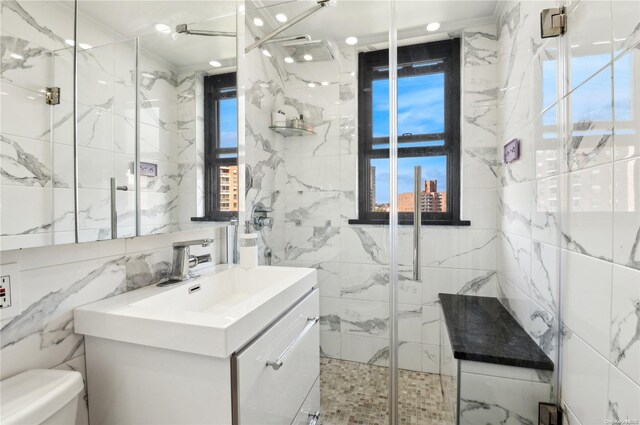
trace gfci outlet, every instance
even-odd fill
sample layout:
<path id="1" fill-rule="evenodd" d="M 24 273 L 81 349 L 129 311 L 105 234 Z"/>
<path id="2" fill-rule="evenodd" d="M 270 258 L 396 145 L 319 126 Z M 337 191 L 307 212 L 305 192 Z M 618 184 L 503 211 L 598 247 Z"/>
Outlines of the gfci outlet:
<path id="1" fill-rule="evenodd" d="M 6 308 L 11 307 L 11 278 L 9 274 L 4 276 L 0 276 L 0 308 Z"/>
<path id="2" fill-rule="evenodd" d="M 18 315 L 21 313 L 20 302 L 20 271 L 18 263 L 12 263 L 0 265 L 0 320 L 4 320 Z"/>

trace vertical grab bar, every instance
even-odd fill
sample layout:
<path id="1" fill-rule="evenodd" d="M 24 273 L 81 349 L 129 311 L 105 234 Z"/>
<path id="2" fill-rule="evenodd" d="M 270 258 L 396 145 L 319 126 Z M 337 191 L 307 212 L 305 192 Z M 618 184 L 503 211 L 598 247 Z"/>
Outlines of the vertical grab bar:
<path id="1" fill-rule="evenodd" d="M 116 191 L 118 190 L 125 191 L 129 190 L 127 186 L 117 186 L 116 178 L 112 177 L 110 180 L 110 200 L 111 214 L 110 218 L 111 224 L 111 239 L 117 239 L 117 212 Z"/>
<path id="2" fill-rule="evenodd" d="M 414 166 L 414 206 L 413 229 L 413 280 L 417 281 L 421 280 L 420 252 L 421 240 L 421 185 L 422 171 L 421 166 Z"/>

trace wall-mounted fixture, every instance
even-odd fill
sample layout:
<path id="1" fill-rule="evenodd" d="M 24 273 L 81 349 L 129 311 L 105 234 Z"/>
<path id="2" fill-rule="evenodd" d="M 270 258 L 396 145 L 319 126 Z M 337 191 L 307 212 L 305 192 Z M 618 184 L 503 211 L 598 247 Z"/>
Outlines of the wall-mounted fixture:
<path id="1" fill-rule="evenodd" d="M 128 186 L 117 186 L 117 182 L 116 178 L 110 178 L 110 198 L 111 214 L 110 218 L 111 224 L 111 239 L 117 239 L 117 226 L 118 222 L 117 213 L 117 204 L 116 191 L 128 191 Z"/>
<path id="2" fill-rule="evenodd" d="M 60 102 L 60 88 L 58 87 L 47 87 L 46 90 L 46 95 L 45 100 L 47 105 L 58 105 Z"/>
<path id="3" fill-rule="evenodd" d="M 545 9 L 540 13 L 541 38 L 548 38 L 561 36 L 566 32 L 567 18 L 564 7 L 557 8 L 551 8 Z"/>

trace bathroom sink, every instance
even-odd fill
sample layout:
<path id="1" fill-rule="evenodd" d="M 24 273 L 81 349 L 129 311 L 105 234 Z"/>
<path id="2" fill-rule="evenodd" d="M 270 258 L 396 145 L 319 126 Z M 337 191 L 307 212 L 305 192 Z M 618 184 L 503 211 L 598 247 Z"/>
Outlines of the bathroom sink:
<path id="1" fill-rule="evenodd" d="M 217 357 L 228 357 L 256 335 L 296 301 L 308 293 L 317 282 L 316 269 L 261 266 L 251 269 L 221 265 L 199 277 L 168 287 L 149 286 L 83 306 L 75 310 L 75 332 L 82 334 L 102 338 Z"/>

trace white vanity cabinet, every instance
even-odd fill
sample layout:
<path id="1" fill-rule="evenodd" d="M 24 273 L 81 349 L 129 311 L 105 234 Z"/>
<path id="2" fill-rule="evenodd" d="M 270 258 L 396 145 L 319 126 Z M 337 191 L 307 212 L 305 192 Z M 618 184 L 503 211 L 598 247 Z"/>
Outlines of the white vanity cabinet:
<path id="1" fill-rule="evenodd" d="M 319 295 L 315 270 L 259 266 L 250 272 L 232 269 L 170 289 L 149 287 L 78 308 L 75 313 L 77 331 L 85 335 L 90 423 L 94 425 L 196 425 L 306 425 L 316 423 L 319 409 Z"/>
<path id="2" fill-rule="evenodd" d="M 309 296 L 248 346 L 232 357 L 232 379 L 236 379 L 237 411 L 238 423 L 244 425 L 269 425 L 290 424 L 312 389 L 319 375 L 319 331 L 318 290 L 314 290 Z M 317 404 L 308 406 L 306 410 L 313 409 L 320 410 Z M 266 365 L 268 361 L 272 366 Z"/>

